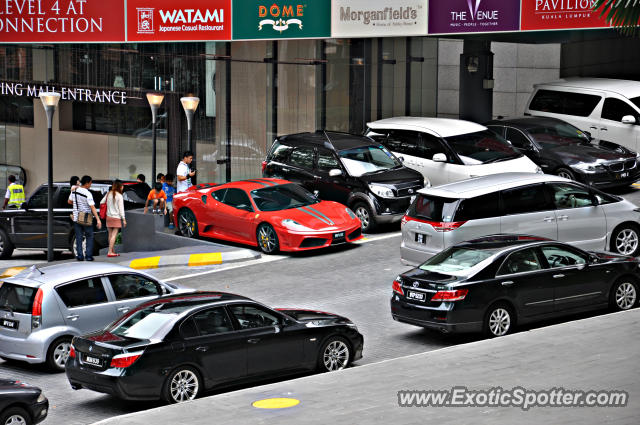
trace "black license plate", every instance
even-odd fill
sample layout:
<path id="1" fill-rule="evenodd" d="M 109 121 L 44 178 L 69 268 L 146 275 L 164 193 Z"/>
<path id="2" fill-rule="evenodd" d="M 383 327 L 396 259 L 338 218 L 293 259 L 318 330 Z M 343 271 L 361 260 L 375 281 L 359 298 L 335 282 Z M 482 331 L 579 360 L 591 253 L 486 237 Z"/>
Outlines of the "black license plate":
<path id="1" fill-rule="evenodd" d="M 419 233 L 416 233 L 415 237 L 415 241 L 418 243 L 422 244 L 426 244 L 427 236 L 427 235 Z"/>
<path id="2" fill-rule="evenodd" d="M 629 172 L 622 172 L 617 175 L 617 178 L 620 179 L 627 178 L 629 176 Z"/>
<path id="3" fill-rule="evenodd" d="M 92 356 L 86 355 L 84 355 L 83 362 L 86 364 L 97 367 L 101 367 L 102 365 L 102 361 L 100 358 Z"/>
<path id="4" fill-rule="evenodd" d="M 19 322 L 14 320 L 4 319 L 0 319 L 0 325 L 3 327 L 11 329 L 18 329 Z"/>
<path id="5" fill-rule="evenodd" d="M 412 291 L 407 291 L 407 298 L 418 301 L 423 302 L 425 302 L 426 298 L 426 294 L 424 293 Z"/>
<path id="6" fill-rule="evenodd" d="M 345 232 L 338 232 L 333 234 L 333 238 L 334 240 L 339 239 L 344 239 L 345 237 Z"/>

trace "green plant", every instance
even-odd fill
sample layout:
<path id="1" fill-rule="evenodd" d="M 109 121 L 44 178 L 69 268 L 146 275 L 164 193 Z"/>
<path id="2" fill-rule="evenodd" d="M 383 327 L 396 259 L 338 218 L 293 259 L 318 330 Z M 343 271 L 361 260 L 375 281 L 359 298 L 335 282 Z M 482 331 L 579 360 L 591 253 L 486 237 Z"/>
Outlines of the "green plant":
<path id="1" fill-rule="evenodd" d="M 638 34 L 640 19 L 640 0 L 596 0 L 592 10 L 596 11 L 600 11 L 600 16 L 606 16 L 606 20 L 619 30 L 623 35 L 633 36 Z"/>

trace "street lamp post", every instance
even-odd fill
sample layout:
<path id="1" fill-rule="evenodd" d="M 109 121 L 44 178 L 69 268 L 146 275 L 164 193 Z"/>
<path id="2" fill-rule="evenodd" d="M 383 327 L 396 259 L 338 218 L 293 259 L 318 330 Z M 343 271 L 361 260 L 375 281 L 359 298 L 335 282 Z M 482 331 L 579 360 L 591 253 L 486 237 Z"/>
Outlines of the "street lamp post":
<path id="1" fill-rule="evenodd" d="M 48 134 L 48 202 L 47 225 L 47 262 L 53 261 L 53 175 L 53 165 L 52 134 L 52 123 L 54 113 L 60 99 L 60 94 L 53 92 L 41 92 L 39 96 L 41 100 L 47 116 Z"/>
<path id="2" fill-rule="evenodd" d="M 191 169 L 195 169 L 196 152 L 195 145 L 192 141 L 193 125 L 193 119 L 200 100 L 198 97 L 182 97 L 180 100 L 184 109 L 186 116 L 187 120 L 188 132 L 188 138 L 187 149 L 193 152 L 194 158 Z M 195 177 L 192 182 L 195 183 Z"/>
<path id="3" fill-rule="evenodd" d="M 157 118 L 157 113 L 159 108 L 163 101 L 164 95 L 155 93 L 147 93 L 146 97 L 151 108 L 152 112 L 152 178 L 154 182 L 156 178 L 156 146 L 157 136 L 156 132 Z"/>

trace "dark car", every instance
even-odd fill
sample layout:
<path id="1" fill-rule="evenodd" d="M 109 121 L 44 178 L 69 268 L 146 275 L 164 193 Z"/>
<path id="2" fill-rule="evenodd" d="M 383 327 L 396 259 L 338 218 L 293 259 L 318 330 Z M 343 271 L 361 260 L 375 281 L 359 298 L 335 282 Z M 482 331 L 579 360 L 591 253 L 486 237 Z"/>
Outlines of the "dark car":
<path id="1" fill-rule="evenodd" d="M 30 425 L 38 423 L 42 421 L 47 417 L 49 404 L 47 399 L 39 388 L 31 386 L 16 380 L 0 379 L 0 424 Z"/>
<path id="2" fill-rule="evenodd" d="M 47 184 L 43 184 L 34 191 L 20 209 L 9 209 L 0 211 L 0 259 L 10 258 L 15 249 L 47 250 L 47 224 L 48 190 Z M 59 251 L 71 250 L 76 255 L 75 234 L 71 218 L 72 206 L 67 203 L 71 190 L 68 182 L 55 182 L 53 198 L 54 206 L 54 250 Z M 125 210 L 145 207 L 146 195 L 151 189 L 144 183 L 125 182 L 123 195 Z M 100 202 L 111 186 L 112 181 L 94 180 L 90 189 L 98 210 Z M 96 252 L 101 248 L 108 246 L 107 235 L 107 230 L 104 225 L 101 230 L 95 229 L 94 249 Z"/>
<path id="3" fill-rule="evenodd" d="M 446 332 L 484 332 L 490 336 L 502 336 L 513 330 L 515 325 L 610 306 L 619 310 L 628 310 L 638 304 L 639 262 L 634 257 L 584 251 L 564 243 L 538 237 L 515 235 L 492 235 L 449 247 L 419 266 L 397 277 L 393 284 L 391 311 L 394 320 Z"/>
<path id="4" fill-rule="evenodd" d="M 554 174 L 601 188 L 609 188 L 628 185 L 640 179 L 639 159 L 636 153 L 620 145 L 610 142 L 591 143 L 591 136 L 568 123 L 559 119 L 543 117 L 524 117 L 515 119 L 491 121 L 485 125 L 511 142 L 514 147 L 542 168 L 545 173 Z"/>
<path id="5" fill-rule="evenodd" d="M 369 231 L 379 223 L 400 222 L 411 201 L 412 196 L 420 189 L 424 187 L 424 178 L 419 172 L 406 167 L 386 148 L 369 137 L 336 132 L 319 131 L 314 133 L 304 133 L 282 136 L 275 140 L 269 154 L 263 164 L 263 177 L 279 177 L 299 184 L 312 192 L 316 192 L 321 199 L 334 201 L 344 204 L 353 210 L 361 221 L 363 231 Z"/>
<path id="6" fill-rule="evenodd" d="M 188 295 L 168 296 L 141 305 L 101 331 L 74 338 L 66 367 L 66 374 L 73 389 L 85 388 L 114 395 L 124 399 L 161 399 L 173 403 L 191 400 L 205 390 L 316 369 L 323 371 L 341 370 L 362 357 L 363 338 L 353 323 L 346 318 L 324 312 L 287 309 L 275 310 L 244 297 L 226 293 L 201 292 Z"/>

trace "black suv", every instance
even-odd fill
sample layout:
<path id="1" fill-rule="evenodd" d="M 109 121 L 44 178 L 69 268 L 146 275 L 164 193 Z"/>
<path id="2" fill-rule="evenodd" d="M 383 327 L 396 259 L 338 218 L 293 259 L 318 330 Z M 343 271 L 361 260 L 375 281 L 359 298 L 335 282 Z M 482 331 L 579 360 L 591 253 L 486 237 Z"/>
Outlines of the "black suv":
<path id="1" fill-rule="evenodd" d="M 15 248 L 47 250 L 47 226 L 48 186 L 44 184 L 37 188 L 20 209 L 9 209 L 0 211 L 0 259 L 10 258 Z M 68 182 L 55 182 L 53 199 L 54 205 L 54 250 L 59 251 L 71 250 L 76 255 L 75 234 L 70 216 L 73 207 L 67 203 L 70 193 L 70 187 Z M 150 190 L 149 186 L 144 183 L 125 182 L 123 195 L 125 210 L 144 207 L 147 195 Z M 94 180 L 90 189 L 94 199 L 97 210 L 104 195 L 109 189 L 112 181 Z M 96 252 L 101 248 L 108 246 L 106 225 L 100 230 L 94 229 L 94 248 Z"/>
<path id="2" fill-rule="evenodd" d="M 409 206 L 413 195 L 425 185 L 421 173 L 404 166 L 400 160 L 380 144 L 365 136 L 334 132 L 318 131 L 314 133 L 304 133 L 281 136 L 274 141 L 271 151 L 262 165 L 264 177 L 278 177 L 300 184 L 323 200 L 337 201 L 351 208 L 361 220 L 363 232 L 374 228 L 376 224 L 400 221 Z"/>

